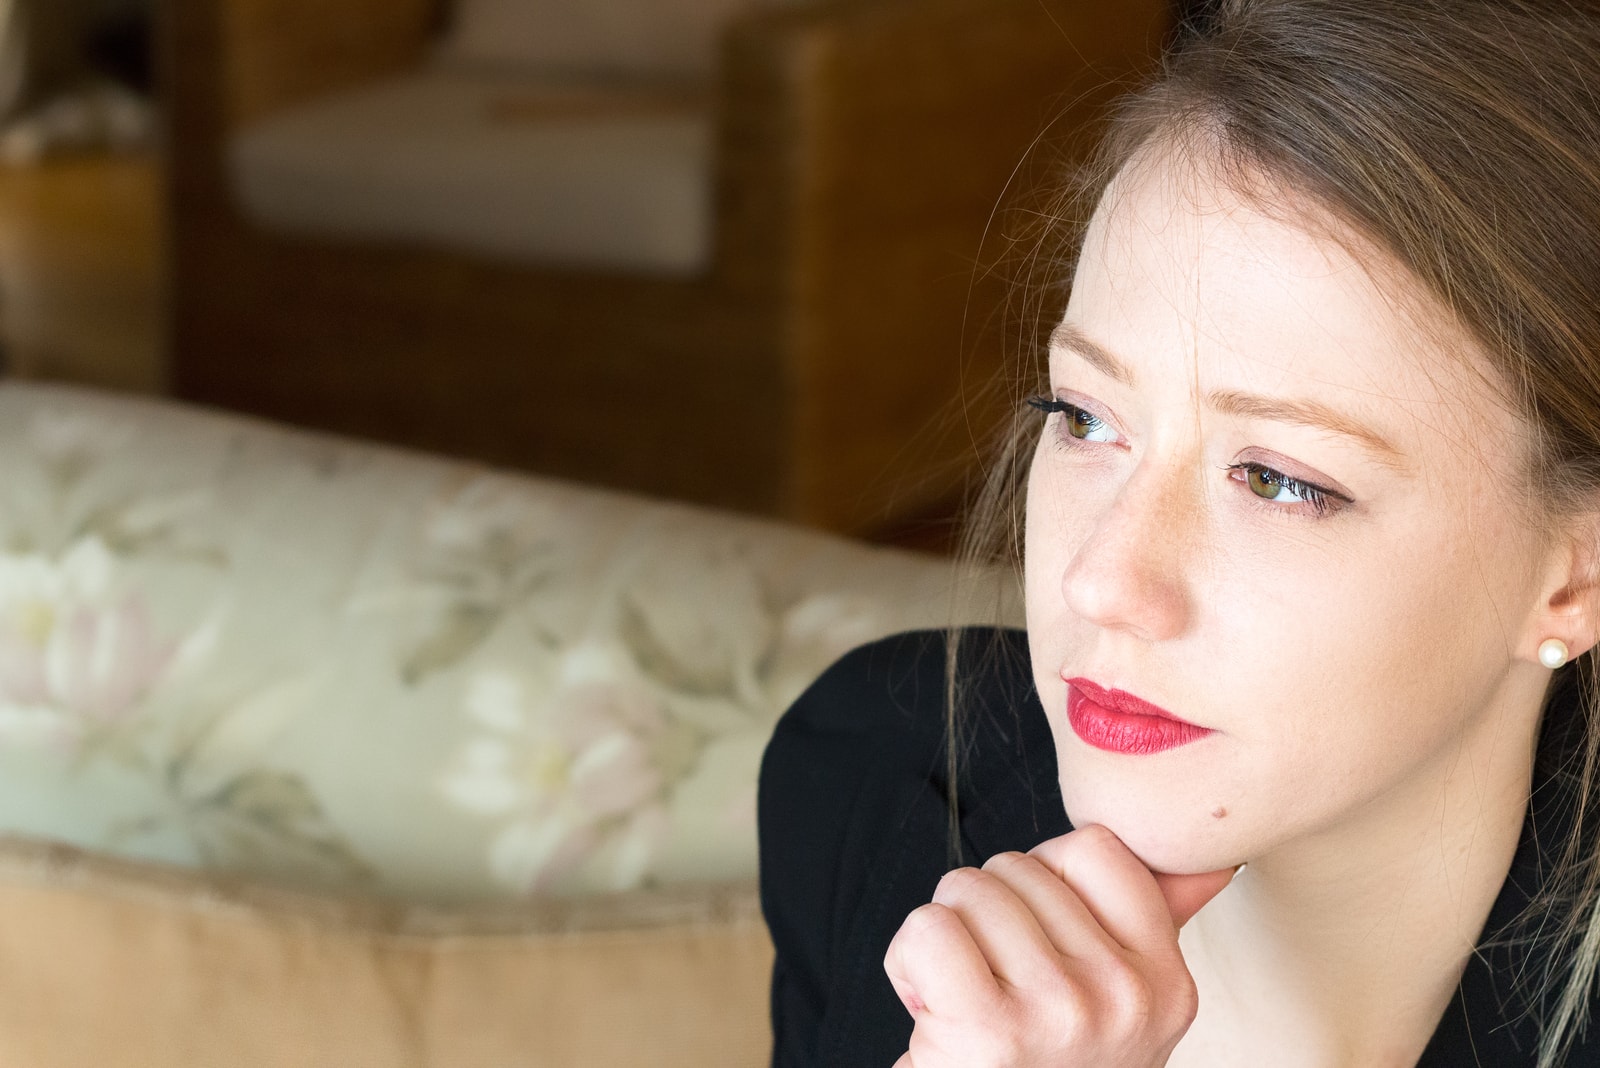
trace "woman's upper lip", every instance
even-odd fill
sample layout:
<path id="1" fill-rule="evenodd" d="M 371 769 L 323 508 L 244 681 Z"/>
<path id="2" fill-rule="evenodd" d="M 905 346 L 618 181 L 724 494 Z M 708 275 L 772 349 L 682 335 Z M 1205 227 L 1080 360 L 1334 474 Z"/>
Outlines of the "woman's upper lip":
<path id="1" fill-rule="evenodd" d="M 1106 688 L 1084 677 L 1066 677 L 1063 672 L 1064 681 L 1079 690 L 1094 703 L 1111 711 L 1129 715 L 1138 715 L 1164 719 L 1192 726 L 1198 726 L 1167 710 L 1123 690 Z"/>

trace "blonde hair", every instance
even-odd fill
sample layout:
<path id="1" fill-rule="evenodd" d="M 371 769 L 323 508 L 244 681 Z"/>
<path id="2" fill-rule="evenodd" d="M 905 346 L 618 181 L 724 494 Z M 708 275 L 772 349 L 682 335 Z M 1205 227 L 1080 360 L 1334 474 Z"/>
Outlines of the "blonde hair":
<path id="1" fill-rule="evenodd" d="M 1141 148 L 1166 141 L 1202 140 L 1221 176 L 1246 194 L 1270 199 L 1274 187 L 1303 195 L 1388 253 L 1478 339 L 1533 433 L 1526 481 L 1530 507 L 1550 522 L 1600 505 L 1600 6 L 1568 0 L 1224 0 L 1201 34 L 1169 52 L 1156 82 L 1121 101 L 1094 165 L 1059 196 L 1048 215 L 1061 259 L 1040 262 L 1060 286 L 1067 278 L 1091 208 L 1119 169 Z M 1576 688 L 1577 723 L 1543 724 L 1541 769 L 1565 791 L 1569 829 L 1543 888 L 1519 924 L 1521 943 L 1545 948 L 1541 970 L 1525 976 L 1527 1003 L 1540 1022 L 1539 1068 L 1556 1065 L 1585 1027 L 1600 956 L 1600 858 L 1594 832 L 1600 733 L 1594 726 L 1600 685 L 1586 655 L 1559 671 L 1553 688 Z M 961 556 L 1020 564 L 1021 493 L 1037 421 L 1020 408 L 1004 435 L 990 477 L 970 510 Z M 956 775 L 961 733 L 961 674 L 973 666 L 969 655 L 956 671 L 958 632 L 952 631 L 949 663 L 948 776 L 953 858 L 958 859 Z M 1059 306 L 1060 289 L 1045 288 L 1026 300 Z"/>

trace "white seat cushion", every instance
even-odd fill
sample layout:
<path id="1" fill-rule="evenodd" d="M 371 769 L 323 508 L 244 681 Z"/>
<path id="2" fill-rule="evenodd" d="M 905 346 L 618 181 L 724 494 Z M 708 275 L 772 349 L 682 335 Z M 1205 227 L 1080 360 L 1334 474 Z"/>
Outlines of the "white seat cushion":
<path id="1" fill-rule="evenodd" d="M 418 243 L 527 262 L 683 274 L 701 271 L 710 259 L 712 122 L 706 99 L 679 91 L 552 84 L 431 70 L 315 102 L 244 129 L 229 147 L 233 181 L 247 215 L 271 229 L 337 238 Z"/>
<path id="2" fill-rule="evenodd" d="M 755 0 L 455 0 L 450 31 L 439 53 L 444 60 L 473 64 L 508 65 L 554 73 L 614 74 L 696 79 L 708 78 L 714 66 L 715 45 L 721 28 L 740 11 L 755 6 Z"/>

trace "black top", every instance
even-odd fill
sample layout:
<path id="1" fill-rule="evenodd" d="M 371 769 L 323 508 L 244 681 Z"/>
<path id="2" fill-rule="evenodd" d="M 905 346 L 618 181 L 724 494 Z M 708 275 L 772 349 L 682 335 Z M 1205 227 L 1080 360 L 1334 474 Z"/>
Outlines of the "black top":
<path id="1" fill-rule="evenodd" d="M 945 642 L 942 630 L 895 636 L 855 650 L 829 669 L 781 719 L 763 757 L 759 797 L 761 898 L 776 949 L 771 995 L 775 1068 L 810 1066 L 889 1068 L 907 1049 L 913 1024 L 883 972 L 889 942 L 908 913 L 930 900 L 947 863 L 948 812 L 945 785 Z M 962 863 L 977 866 L 1000 851 L 1023 851 L 1070 830 L 1060 796 L 1052 735 L 1032 683 L 1024 631 L 973 629 L 960 644 L 968 728 L 959 776 Z M 1420 1062 L 1428 1068 L 1533 1066 L 1537 1027 L 1511 998 L 1510 977 L 1529 952 L 1484 940 Z M 1492 910 L 1485 932 L 1500 932 L 1521 913 L 1543 870 L 1529 820 L 1506 883 Z M 1600 1025 L 1564 1063 L 1600 1068 Z M 1545 790 L 1535 792 L 1534 817 L 1549 832 L 1561 806 L 1541 800 Z M 1553 697 L 1548 720 L 1558 720 L 1558 703 L 1575 701 L 1570 689 Z"/>

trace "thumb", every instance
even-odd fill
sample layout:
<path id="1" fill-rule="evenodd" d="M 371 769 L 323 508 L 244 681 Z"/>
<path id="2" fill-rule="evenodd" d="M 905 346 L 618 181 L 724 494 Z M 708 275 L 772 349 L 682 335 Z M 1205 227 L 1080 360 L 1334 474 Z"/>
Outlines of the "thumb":
<path id="1" fill-rule="evenodd" d="M 1205 873 L 1180 875 L 1155 873 L 1154 877 L 1164 897 L 1175 926 L 1180 929 L 1206 904 L 1230 883 L 1239 868 L 1233 867 Z"/>

